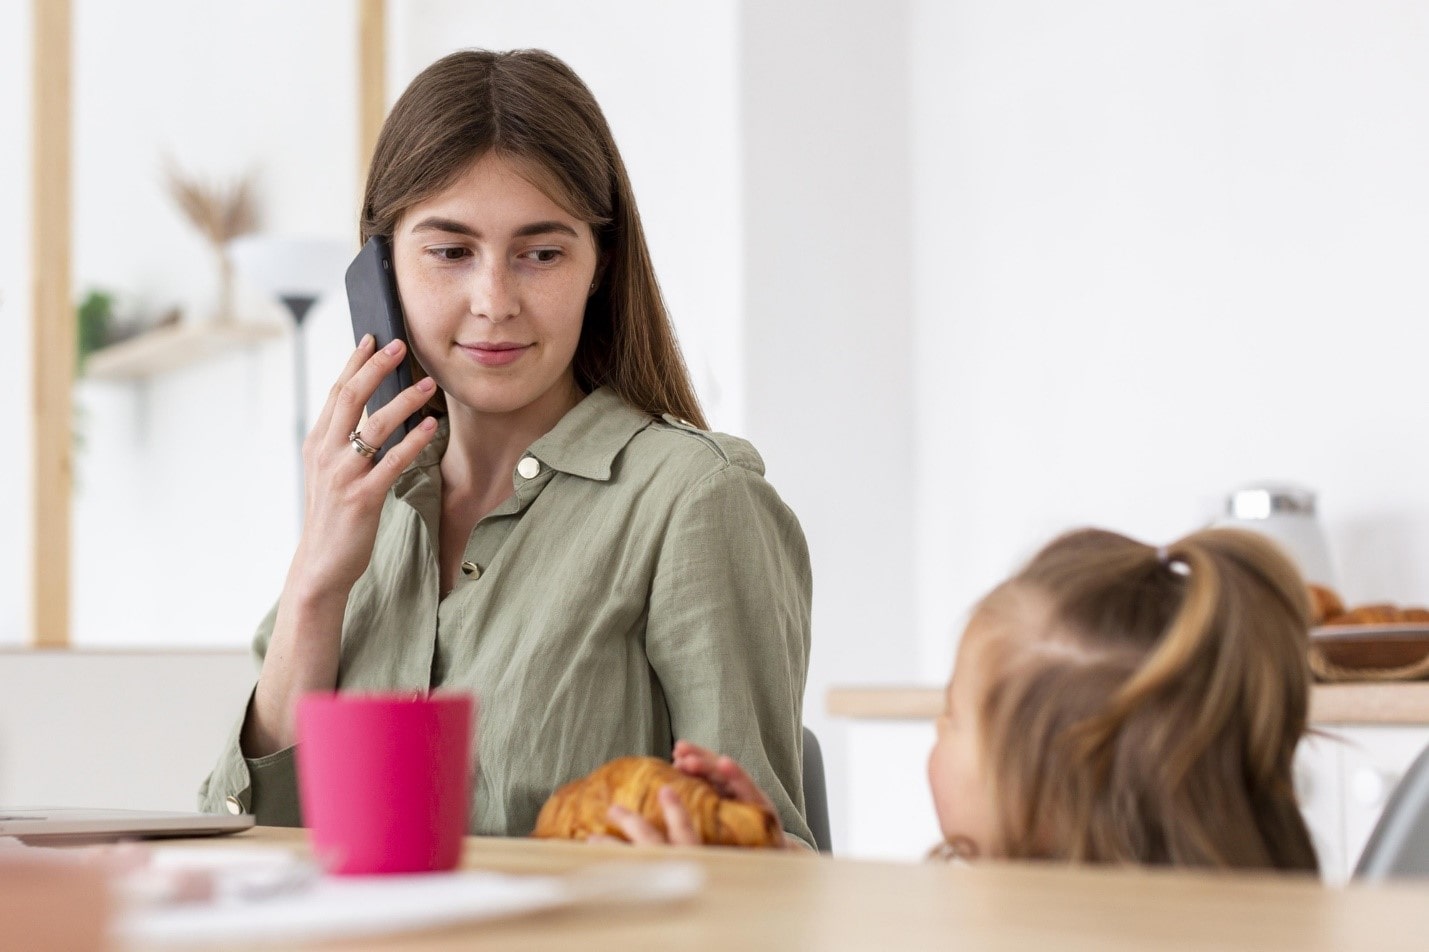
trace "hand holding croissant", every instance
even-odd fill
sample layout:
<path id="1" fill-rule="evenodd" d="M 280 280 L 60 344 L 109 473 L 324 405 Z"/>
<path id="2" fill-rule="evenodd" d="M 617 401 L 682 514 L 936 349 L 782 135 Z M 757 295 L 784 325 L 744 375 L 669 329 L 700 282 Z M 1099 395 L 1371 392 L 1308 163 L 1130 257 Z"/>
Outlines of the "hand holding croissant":
<path id="1" fill-rule="evenodd" d="M 772 804 L 736 763 L 683 740 L 676 745 L 673 765 L 652 757 L 621 757 L 554 792 L 541 811 L 533 835 L 537 837 L 581 839 L 608 837 L 639 843 L 672 843 L 689 845 L 784 846 L 785 840 Z"/>

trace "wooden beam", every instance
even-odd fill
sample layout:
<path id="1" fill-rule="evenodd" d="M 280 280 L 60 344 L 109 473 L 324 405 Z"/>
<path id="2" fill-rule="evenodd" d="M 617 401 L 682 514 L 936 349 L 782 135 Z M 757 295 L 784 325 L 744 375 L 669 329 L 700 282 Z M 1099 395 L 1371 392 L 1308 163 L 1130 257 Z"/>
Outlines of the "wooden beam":
<path id="1" fill-rule="evenodd" d="M 387 7 L 386 0 L 359 0 L 358 75 L 359 136 L 358 147 L 358 188 L 360 197 L 364 189 L 370 163 L 381 127 L 387 113 L 386 90 L 386 51 Z"/>
<path id="2" fill-rule="evenodd" d="M 33 0 L 32 125 L 32 257 L 33 435 L 32 644 L 41 647 L 65 647 L 69 644 L 73 417 L 72 394 L 76 347 L 71 278 L 71 0 Z"/>

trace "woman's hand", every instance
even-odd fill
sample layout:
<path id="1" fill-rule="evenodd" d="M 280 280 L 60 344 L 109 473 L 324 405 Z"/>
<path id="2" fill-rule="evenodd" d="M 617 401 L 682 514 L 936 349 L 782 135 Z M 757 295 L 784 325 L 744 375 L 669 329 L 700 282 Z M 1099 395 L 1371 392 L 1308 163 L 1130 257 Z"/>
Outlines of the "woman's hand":
<path id="1" fill-rule="evenodd" d="M 376 354 L 371 334 L 366 336 L 348 361 L 303 446 L 306 479 L 304 527 L 279 602 L 272 635 L 239 741 L 245 757 L 263 757 L 294 744 L 296 704 L 304 692 L 333 690 L 336 685 L 343 617 L 350 590 L 370 562 L 384 499 L 399 475 L 433 439 L 437 422 L 429 417 L 377 462 L 355 451 L 349 434 L 358 429 L 363 408 L 383 378 L 404 358 L 405 345 L 397 340 Z M 433 380 L 426 378 L 404 391 L 360 425 L 362 441 L 379 448 L 404 419 L 421 408 L 434 390 Z"/>
<path id="2" fill-rule="evenodd" d="M 710 783 L 722 797 L 762 807 L 777 817 L 777 812 L 772 801 L 734 760 L 681 739 L 674 747 L 673 763 L 676 768 L 689 775 L 703 779 Z M 668 834 L 662 832 L 638 814 L 618 805 L 610 807 L 607 817 L 634 844 L 700 845 L 701 841 L 679 797 L 671 787 L 659 790 L 658 797 Z M 804 849 L 800 843 L 781 832 L 780 848 Z"/>
<path id="3" fill-rule="evenodd" d="M 367 335 L 344 367 L 303 446 L 306 486 L 304 528 L 289 576 L 308 598 L 339 593 L 344 599 L 370 561 L 383 501 L 397 478 L 435 436 L 436 420 L 428 418 L 376 463 L 356 451 L 348 435 L 358 430 L 363 409 L 381 382 L 404 359 L 406 347 L 400 340 L 375 353 L 372 335 Z M 436 384 L 428 377 L 408 388 L 362 423 L 360 436 L 367 444 L 379 448 L 407 417 L 418 411 L 430 398 Z"/>

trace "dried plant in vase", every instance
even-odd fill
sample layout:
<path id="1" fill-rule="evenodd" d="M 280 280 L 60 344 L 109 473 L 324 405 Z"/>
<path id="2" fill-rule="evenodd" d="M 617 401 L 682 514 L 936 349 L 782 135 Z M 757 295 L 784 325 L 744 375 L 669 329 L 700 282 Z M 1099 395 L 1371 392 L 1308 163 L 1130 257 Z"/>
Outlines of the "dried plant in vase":
<path id="1" fill-rule="evenodd" d="M 248 174 L 228 183 L 211 183 L 185 174 L 170 161 L 166 163 L 166 179 L 169 192 L 187 219 L 201 234 L 210 246 L 216 258 L 219 281 L 217 321 L 225 322 L 233 320 L 233 267 L 228 245 L 233 239 L 257 230 L 259 223 L 253 176 Z"/>

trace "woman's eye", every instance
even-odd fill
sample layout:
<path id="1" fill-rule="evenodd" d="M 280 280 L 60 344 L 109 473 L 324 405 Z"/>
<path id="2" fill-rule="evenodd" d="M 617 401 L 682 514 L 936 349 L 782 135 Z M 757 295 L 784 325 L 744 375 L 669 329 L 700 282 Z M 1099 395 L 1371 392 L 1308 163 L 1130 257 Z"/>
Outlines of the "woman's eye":
<path id="1" fill-rule="evenodd" d="M 554 263 L 560 259 L 563 253 L 560 249 L 548 248 L 537 249 L 527 253 L 530 259 L 542 264 L 549 264 Z"/>
<path id="2" fill-rule="evenodd" d="M 429 253 L 438 259 L 444 261 L 456 261 L 468 256 L 468 249 L 457 246 L 451 247 L 441 247 L 429 249 Z"/>

